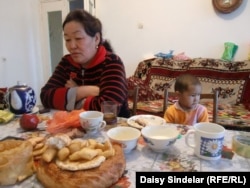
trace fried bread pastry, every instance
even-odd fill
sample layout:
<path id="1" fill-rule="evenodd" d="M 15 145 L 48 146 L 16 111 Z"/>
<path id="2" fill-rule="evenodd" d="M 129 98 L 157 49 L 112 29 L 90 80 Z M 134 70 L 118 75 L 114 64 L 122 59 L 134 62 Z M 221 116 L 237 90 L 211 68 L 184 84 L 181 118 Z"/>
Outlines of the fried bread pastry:
<path id="1" fill-rule="evenodd" d="M 12 139 L 8 139 L 0 142 L 0 186 L 3 185 L 12 185 L 23 180 L 32 175 L 33 175 L 34 171 L 34 166 L 32 152 L 32 144 L 28 141 L 16 140 Z"/>
<path id="2" fill-rule="evenodd" d="M 145 119 L 141 118 L 137 118 L 135 121 L 135 123 L 139 124 L 141 126 L 145 127 L 147 124 L 148 123 Z"/>
<path id="3" fill-rule="evenodd" d="M 39 181 L 47 188 L 88 188 L 92 187 L 99 188 L 107 188 L 117 182 L 124 172 L 126 163 L 122 147 L 120 144 L 114 143 L 113 147 L 115 151 L 115 155 L 108 158 L 102 163 L 99 167 L 86 170 L 72 171 L 67 170 L 63 170 L 56 165 L 55 161 L 48 163 L 42 160 L 39 160 L 37 166 L 37 171 L 36 175 Z"/>

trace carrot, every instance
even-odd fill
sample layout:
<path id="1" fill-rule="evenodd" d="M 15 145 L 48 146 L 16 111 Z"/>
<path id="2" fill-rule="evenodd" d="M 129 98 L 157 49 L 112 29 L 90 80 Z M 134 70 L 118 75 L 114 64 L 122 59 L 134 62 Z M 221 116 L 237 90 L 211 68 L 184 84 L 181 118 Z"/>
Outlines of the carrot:
<path id="1" fill-rule="evenodd" d="M 81 127 L 80 126 L 79 114 L 85 110 L 80 109 L 82 110 L 72 110 L 71 112 L 63 111 L 58 111 L 54 113 L 52 119 L 47 120 L 46 125 L 47 125 L 46 130 L 48 132 L 52 134 L 69 132 L 68 131 L 69 129 Z"/>

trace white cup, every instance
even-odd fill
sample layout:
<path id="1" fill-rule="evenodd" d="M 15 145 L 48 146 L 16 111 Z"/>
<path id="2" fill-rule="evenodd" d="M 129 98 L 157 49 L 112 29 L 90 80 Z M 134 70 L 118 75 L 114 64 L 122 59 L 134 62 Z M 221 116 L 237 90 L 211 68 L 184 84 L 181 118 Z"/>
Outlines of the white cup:
<path id="1" fill-rule="evenodd" d="M 221 158 L 221 156 L 223 145 L 225 131 L 224 127 L 214 123 L 204 122 L 200 123 L 198 123 L 194 125 L 193 126 L 194 129 L 189 130 L 186 135 L 185 139 L 185 143 L 190 147 L 194 148 L 194 151 L 195 155 L 203 159 L 210 160 L 216 160 Z M 194 143 L 190 143 L 190 139 L 189 139 L 192 134 Z"/>
<path id="2" fill-rule="evenodd" d="M 84 111 L 79 114 L 80 122 L 80 123 L 82 127 L 86 132 L 88 134 L 95 134 L 99 132 L 105 128 L 106 124 L 107 123 L 103 120 L 104 114 L 102 112 L 96 111 Z"/>

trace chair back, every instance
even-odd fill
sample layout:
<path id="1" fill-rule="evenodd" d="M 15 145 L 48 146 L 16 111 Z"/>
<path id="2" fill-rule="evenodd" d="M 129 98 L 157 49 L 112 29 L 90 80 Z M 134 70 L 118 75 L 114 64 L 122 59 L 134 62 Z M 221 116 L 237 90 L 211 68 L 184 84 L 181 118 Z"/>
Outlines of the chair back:
<path id="1" fill-rule="evenodd" d="M 212 121 L 213 123 L 217 123 L 218 117 L 218 96 L 219 92 L 218 90 L 214 90 L 213 93 L 203 93 L 200 95 L 200 99 L 213 99 L 213 111 L 212 115 L 213 115 Z"/>
<path id="2" fill-rule="evenodd" d="M 138 98 L 139 90 L 139 86 L 135 86 L 133 89 L 129 89 L 128 92 L 128 97 L 130 101 L 131 99 L 132 103 L 131 113 L 132 117 L 134 115 L 136 115 L 137 109 Z"/>

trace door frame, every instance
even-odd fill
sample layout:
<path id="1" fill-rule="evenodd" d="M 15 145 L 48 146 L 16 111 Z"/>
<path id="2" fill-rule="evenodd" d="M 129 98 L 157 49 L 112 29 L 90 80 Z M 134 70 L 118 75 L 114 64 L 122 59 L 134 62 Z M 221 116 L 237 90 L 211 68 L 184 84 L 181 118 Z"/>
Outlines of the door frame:
<path id="1" fill-rule="evenodd" d="M 48 18 L 48 13 L 51 12 L 57 11 L 61 11 L 62 15 L 62 22 L 68 13 L 69 9 L 69 5 L 67 0 L 59 0 L 55 1 L 41 2 L 41 18 L 42 32 L 41 30 L 42 35 L 42 39 L 41 41 L 42 45 L 42 49 L 43 75 L 43 81 L 44 83 L 48 80 L 52 73 L 51 62 L 50 43 L 49 29 Z M 63 39 L 63 54 L 67 54 L 67 50 L 64 43 L 66 42 Z"/>
<path id="2" fill-rule="evenodd" d="M 42 55 L 43 79 L 43 83 L 47 83 L 46 82 L 52 74 L 51 61 L 50 45 L 50 41 L 48 19 L 48 12 L 59 11 L 61 11 L 62 15 L 62 22 L 63 22 L 69 11 L 69 1 L 72 1 L 70 0 L 41 0 L 41 33 Z M 95 9 L 96 11 L 95 4 L 95 0 L 83 0 L 84 9 L 91 13 L 92 15 L 96 15 Z M 63 54 L 67 54 L 68 52 L 65 45 L 65 41 L 63 39 Z"/>

